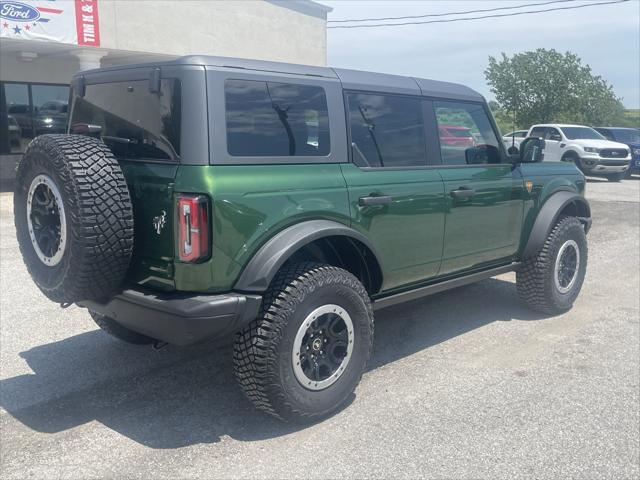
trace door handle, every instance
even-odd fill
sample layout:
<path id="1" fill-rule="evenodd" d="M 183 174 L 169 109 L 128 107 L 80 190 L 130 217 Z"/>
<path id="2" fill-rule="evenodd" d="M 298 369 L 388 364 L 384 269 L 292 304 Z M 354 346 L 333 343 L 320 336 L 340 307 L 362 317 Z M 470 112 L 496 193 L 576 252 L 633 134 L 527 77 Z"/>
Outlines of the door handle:
<path id="1" fill-rule="evenodd" d="M 363 197 L 360 197 L 358 202 L 359 206 L 372 206 L 390 204 L 392 200 L 392 196 L 367 196 Z"/>
<path id="2" fill-rule="evenodd" d="M 474 196 L 475 194 L 475 190 L 470 187 L 465 186 L 461 186 L 463 187 L 460 187 L 456 190 L 452 190 L 450 193 L 451 197 L 455 199 L 470 198 Z"/>

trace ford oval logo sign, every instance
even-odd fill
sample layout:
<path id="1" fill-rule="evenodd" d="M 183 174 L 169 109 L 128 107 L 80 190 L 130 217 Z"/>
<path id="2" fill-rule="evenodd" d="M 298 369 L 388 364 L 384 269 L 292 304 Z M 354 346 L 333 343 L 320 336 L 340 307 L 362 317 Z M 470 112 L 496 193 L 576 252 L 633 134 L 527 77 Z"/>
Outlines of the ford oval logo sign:
<path id="1" fill-rule="evenodd" d="M 35 8 L 29 5 L 20 2 L 6 1 L 0 1 L 0 18 L 18 22 L 32 22 L 38 20 L 40 17 L 40 12 Z"/>

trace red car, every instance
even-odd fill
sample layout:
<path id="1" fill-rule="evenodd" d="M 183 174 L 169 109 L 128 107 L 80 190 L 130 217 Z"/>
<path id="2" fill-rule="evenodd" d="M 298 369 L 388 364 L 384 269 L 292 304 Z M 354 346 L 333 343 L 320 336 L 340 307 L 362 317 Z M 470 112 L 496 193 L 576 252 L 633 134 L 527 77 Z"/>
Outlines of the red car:
<path id="1" fill-rule="evenodd" d="M 460 126 L 448 125 L 439 125 L 439 134 L 441 145 L 461 147 L 470 147 L 476 145 L 472 134 L 469 128 Z"/>

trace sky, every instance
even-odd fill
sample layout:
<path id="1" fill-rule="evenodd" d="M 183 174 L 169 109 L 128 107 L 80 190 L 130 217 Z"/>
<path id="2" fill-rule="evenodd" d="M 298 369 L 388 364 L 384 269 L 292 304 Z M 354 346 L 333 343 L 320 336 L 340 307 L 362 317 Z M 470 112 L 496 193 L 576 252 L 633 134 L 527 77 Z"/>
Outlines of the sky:
<path id="1" fill-rule="evenodd" d="M 631 0 L 625 3 L 595 6 L 580 9 L 461 22 L 377 28 L 328 29 L 328 62 L 329 66 L 404 75 L 461 83 L 478 91 L 489 99 L 493 98 L 484 76 L 489 56 L 498 57 L 503 52 L 509 55 L 538 48 L 553 48 L 561 52 L 572 51 L 592 68 L 593 73 L 602 76 L 614 89 L 627 108 L 640 108 L 640 0 Z M 328 16 L 328 20 L 389 17 L 431 14 L 538 3 L 546 0 L 410 0 L 316 0 L 334 9 Z M 458 16 L 467 17 L 586 4 L 604 0 L 576 0 L 561 4 Z"/>

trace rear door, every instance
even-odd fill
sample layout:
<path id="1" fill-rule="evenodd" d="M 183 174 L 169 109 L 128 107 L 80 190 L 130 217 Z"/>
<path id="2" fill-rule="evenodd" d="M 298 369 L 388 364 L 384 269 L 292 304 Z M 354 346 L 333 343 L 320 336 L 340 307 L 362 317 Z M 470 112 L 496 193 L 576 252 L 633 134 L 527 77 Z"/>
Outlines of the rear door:
<path id="1" fill-rule="evenodd" d="M 88 82 L 83 96 L 74 95 L 73 111 L 70 122 L 70 132 L 81 131 L 88 125 L 92 127 L 116 156 L 124 173 L 133 204 L 135 232 L 134 252 L 129 274 L 129 280 L 158 288 L 173 288 L 174 228 L 174 210 L 173 187 L 180 160 L 181 84 L 177 78 L 163 78 L 159 83 L 159 91 L 151 91 L 148 71 L 140 75 L 131 75 L 132 80 L 120 80 L 97 83 Z"/>
<path id="2" fill-rule="evenodd" d="M 444 228 L 444 196 L 443 183 L 437 170 L 428 168 L 425 134 L 425 103 L 420 97 L 364 92 L 349 92 L 345 95 L 352 150 L 352 163 L 341 165 L 348 188 L 353 227 L 366 235 L 373 243 L 380 257 L 385 275 L 383 289 L 387 290 L 426 279 L 437 274 L 441 259 Z"/>
<path id="3" fill-rule="evenodd" d="M 469 147 L 450 146 L 440 141 L 442 165 L 439 169 L 444 181 L 446 204 L 446 222 L 442 263 L 440 276 L 508 261 L 518 250 L 523 212 L 523 181 L 520 172 L 509 163 L 501 163 L 503 149 L 485 107 L 482 103 L 443 101 L 433 101 L 437 124 L 461 125 L 470 129 L 476 140 L 476 145 Z M 488 154 L 492 151 L 500 153 L 496 156 Z"/>

